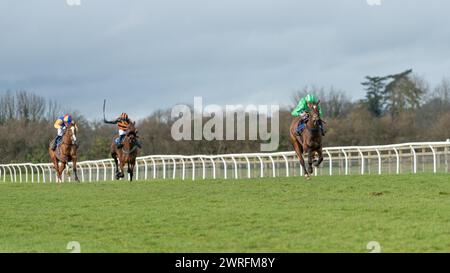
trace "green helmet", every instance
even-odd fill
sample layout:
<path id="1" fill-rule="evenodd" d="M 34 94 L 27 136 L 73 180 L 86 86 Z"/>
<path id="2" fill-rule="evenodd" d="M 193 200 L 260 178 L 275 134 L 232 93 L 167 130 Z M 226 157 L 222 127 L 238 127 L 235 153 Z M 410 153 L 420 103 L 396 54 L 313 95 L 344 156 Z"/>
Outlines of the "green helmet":
<path id="1" fill-rule="evenodd" d="M 308 94 L 305 98 L 306 102 L 311 103 L 316 103 L 318 102 L 317 98 L 313 95 L 312 94 Z"/>

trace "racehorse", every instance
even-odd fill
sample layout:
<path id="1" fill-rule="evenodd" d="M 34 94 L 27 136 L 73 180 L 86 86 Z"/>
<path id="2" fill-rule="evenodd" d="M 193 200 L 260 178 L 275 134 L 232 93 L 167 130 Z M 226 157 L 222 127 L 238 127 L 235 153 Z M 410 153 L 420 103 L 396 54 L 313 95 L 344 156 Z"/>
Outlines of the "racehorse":
<path id="1" fill-rule="evenodd" d="M 309 181 L 310 177 L 313 172 L 313 166 L 318 167 L 323 162 L 322 139 L 322 134 L 320 126 L 323 121 L 320 118 L 318 105 L 320 104 L 320 100 L 317 104 L 307 103 L 310 110 L 307 114 L 306 123 L 301 136 L 298 135 L 297 130 L 301 117 L 294 118 L 290 127 L 290 138 L 305 174 L 305 178 Z M 306 168 L 303 156 L 304 151 L 308 154 L 308 169 Z M 317 154 L 318 159 L 313 158 Z"/>
<path id="2" fill-rule="evenodd" d="M 127 171 L 130 176 L 130 181 L 133 181 L 134 168 L 136 163 L 136 159 L 138 155 L 139 151 L 138 142 L 138 137 L 137 135 L 138 131 L 135 127 L 135 122 L 129 124 L 127 129 L 127 133 L 123 141 L 123 147 L 119 149 L 116 144 L 115 140 L 118 136 L 114 136 L 111 148 L 111 155 L 114 160 L 115 164 L 116 174 L 116 179 L 124 178 L 124 167 L 127 163 Z"/>
<path id="3" fill-rule="evenodd" d="M 49 154 L 52 162 L 57 173 L 57 183 L 62 183 L 62 175 L 67 165 L 71 160 L 72 164 L 73 172 L 75 177 L 75 181 L 80 182 L 77 173 L 77 138 L 76 136 L 78 128 L 77 128 L 76 124 L 71 124 L 66 128 L 60 144 L 54 152 L 51 148 L 52 142 L 50 143 L 49 148 Z"/>

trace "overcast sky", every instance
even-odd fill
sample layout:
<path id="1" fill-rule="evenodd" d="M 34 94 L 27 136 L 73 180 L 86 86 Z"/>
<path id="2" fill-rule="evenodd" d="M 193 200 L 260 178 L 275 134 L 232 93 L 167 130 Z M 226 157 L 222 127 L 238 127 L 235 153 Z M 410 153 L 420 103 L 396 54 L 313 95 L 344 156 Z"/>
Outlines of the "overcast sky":
<path id="1" fill-rule="evenodd" d="M 360 83 L 366 75 L 385 75 L 410 68 L 433 84 L 450 75 L 450 0 L 382 0 L 382 6 L 369 6 L 365 0 L 134 0 L 81 0 L 81 6 L 68 6 L 65 0 L 1 0 L 0 5 L 0 91 L 24 89 L 55 98 L 63 104 L 79 110 L 93 120 L 101 117 L 103 97 L 109 100 L 110 115 L 125 111 L 134 117 L 142 117 L 159 108 L 167 108 L 179 103 L 193 103 L 194 96 L 203 96 L 205 104 L 290 104 L 293 91 L 306 85 L 331 86 L 345 91 L 349 97 L 356 99 L 364 96 Z"/>

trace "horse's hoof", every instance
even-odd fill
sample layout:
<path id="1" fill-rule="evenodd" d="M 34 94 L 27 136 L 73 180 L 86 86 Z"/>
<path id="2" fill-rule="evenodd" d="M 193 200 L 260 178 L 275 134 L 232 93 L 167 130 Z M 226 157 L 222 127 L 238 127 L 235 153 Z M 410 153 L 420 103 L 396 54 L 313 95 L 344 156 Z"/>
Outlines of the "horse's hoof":
<path id="1" fill-rule="evenodd" d="M 309 175 L 305 175 L 305 179 L 309 181 L 310 179 L 311 181 L 311 177 Z"/>

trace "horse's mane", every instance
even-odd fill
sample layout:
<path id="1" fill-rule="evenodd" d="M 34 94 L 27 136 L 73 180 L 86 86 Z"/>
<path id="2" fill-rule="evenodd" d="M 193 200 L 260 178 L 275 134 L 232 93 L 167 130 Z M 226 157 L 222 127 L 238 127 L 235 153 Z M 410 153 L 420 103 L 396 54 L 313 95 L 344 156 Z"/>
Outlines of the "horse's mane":
<path id="1" fill-rule="evenodd" d="M 135 123 L 132 123 L 128 125 L 128 131 L 127 135 L 135 135 L 133 136 L 137 137 L 138 130 L 137 129 L 134 124 Z"/>

